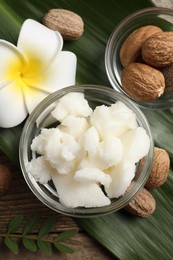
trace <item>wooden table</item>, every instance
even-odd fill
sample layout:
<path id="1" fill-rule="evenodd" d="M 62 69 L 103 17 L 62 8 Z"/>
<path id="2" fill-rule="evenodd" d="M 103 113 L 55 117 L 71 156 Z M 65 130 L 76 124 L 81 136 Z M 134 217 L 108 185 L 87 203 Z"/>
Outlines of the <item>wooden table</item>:
<path id="1" fill-rule="evenodd" d="M 61 253 L 54 249 L 52 255 L 46 254 L 39 251 L 35 253 L 33 253 L 27 250 L 20 243 L 20 252 L 17 256 L 7 248 L 1 240 L 0 245 L 0 259 L 3 260 L 23 260 L 38 259 L 47 260 L 62 259 L 60 260 L 67 259 L 84 260 L 97 259 L 101 260 L 116 259 L 115 257 L 111 255 L 109 251 L 88 235 L 78 226 L 74 218 L 55 213 L 40 202 L 30 190 L 24 180 L 22 173 L 6 156 L 1 150 L 0 153 L 0 163 L 3 163 L 8 166 L 8 167 L 12 173 L 12 183 L 9 190 L 7 194 L 0 195 L 0 233 L 4 233 L 7 225 L 10 220 L 14 217 L 19 214 L 25 214 L 24 223 L 34 214 L 39 214 L 41 217 L 41 221 L 42 221 L 49 216 L 56 214 L 57 216 L 57 223 L 55 227 L 50 234 L 51 237 L 58 233 L 75 227 L 78 231 L 77 235 L 66 242 L 67 244 L 75 249 L 75 253 L 70 254 Z M 22 231 L 22 225 L 17 231 L 20 235 Z M 37 233 L 37 230 L 34 231 Z"/>

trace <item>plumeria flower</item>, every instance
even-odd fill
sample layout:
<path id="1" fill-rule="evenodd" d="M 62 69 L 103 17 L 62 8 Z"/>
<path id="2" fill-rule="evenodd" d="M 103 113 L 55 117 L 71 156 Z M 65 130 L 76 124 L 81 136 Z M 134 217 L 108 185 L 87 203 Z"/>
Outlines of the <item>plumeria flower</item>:
<path id="1" fill-rule="evenodd" d="M 6 128 L 15 126 L 21 123 L 26 117 L 34 109 L 36 105 L 48 95 L 53 92 L 64 87 L 75 84 L 76 65 L 77 61 L 75 54 L 68 51 L 62 51 L 63 43 L 62 36 L 58 33 L 31 19 L 27 19 L 23 24 L 21 28 L 17 44 L 17 47 L 14 45 L 4 40 L 0 40 L 0 118 L 0 127 L 4 127 Z"/>

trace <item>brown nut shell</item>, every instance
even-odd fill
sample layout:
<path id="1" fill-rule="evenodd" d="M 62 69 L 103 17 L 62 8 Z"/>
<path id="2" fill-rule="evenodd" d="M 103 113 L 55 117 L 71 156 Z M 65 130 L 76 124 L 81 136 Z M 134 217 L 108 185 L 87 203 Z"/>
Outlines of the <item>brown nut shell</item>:
<path id="1" fill-rule="evenodd" d="M 161 72 L 163 73 L 165 80 L 165 91 L 173 90 L 173 64 L 170 65 L 162 68 L 161 67 Z"/>
<path id="2" fill-rule="evenodd" d="M 146 25 L 148 26 L 139 27 L 141 28 L 137 29 L 130 34 L 124 42 L 120 50 L 120 60 L 123 66 L 125 66 L 133 62 L 138 61 L 138 59 L 141 55 L 141 49 L 143 44 L 150 36 L 154 34 L 163 31 L 159 27 L 151 25 Z"/>
<path id="3" fill-rule="evenodd" d="M 44 15 L 43 20 L 43 24 L 49 28 L 56 31 L 60 32 L 64 40 L 74 40 L 78 38 L 83 34 L 84 28 L 84 23 L 82 18 L 77 14 L 71 11 L 63 9 L 51 9 Z"/>
<path id="4" fill-rule="evenodd" d="M 139 63 L 131 63 L 124 68 L 121 75 L 121 79 L 122 87 L 128 95 L 132 97 L 134 100 L 141 101 L 150 101 L 158 99 L 164 92 L 165 86 L 165 82 L 163 74 L 158 70 L 151 67 L 145 64 Z"/>
<path id="5" fill-rule="evenodd" d="M 136 216 L 145 217 L 147 217 L 151 215 L 154 211 L 156 207 L 156 202 L 154 198 L 151 193 L 144 188 L 142 188 L 140 192 L 137 193 L 137 194 L 129 203 L 125 208 L 125 210 L 126 210 L 132 214 Z"/>
<path id="6" fill-rule="evenodd" d="M 145 186 L 147 189 L 151 189 L 159 187 L 165 183 L 168 177 L 169 172 L 170 168 L 170 159 L 168 154 L 166 150 L 160 148 L 154 147 L 154 157 L 153 164 L 150 175 L 145 185 Z"/>
<path id="7" fill-rule="evenodd" d="M 145 62 L 150 65 L 154 67 L 163 67 L 173 63 L 173 32 L 162 32 L 155 34 L 147 39 L 144 43 L 142 47 L 142 57 Z"/>

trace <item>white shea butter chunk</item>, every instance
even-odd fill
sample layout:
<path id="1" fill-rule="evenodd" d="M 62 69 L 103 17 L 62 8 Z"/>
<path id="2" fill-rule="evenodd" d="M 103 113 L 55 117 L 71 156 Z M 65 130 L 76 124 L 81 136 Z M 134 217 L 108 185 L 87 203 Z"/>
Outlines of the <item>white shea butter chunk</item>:
<path id="1" fill-rule="evenodd" d="M 108 188 L 110 184 L 111 180 L 111 177 L 107 174 L 106 174 L 102 171 L 97 168 L 85 168 L 77 170 L 74 176 L 74 179 L 84 184 L 88 182 L 92 182 L 96 183 L 101 184 L 106 187 Z"/>
<path id="2" fill-rule="evenodd" d="M 136 117 L 134 113 L 127 107 L 121 102 L 117 102 L 113 105 L 109 107 L 104 105 L 96 107 L 90 118 L 91 124 L 91 125 L 95 126 L 98 132 L 101 139 L 103 140 L 108 139 L 112 137 L 119 137 L 129 130 L 131 129 L 135 129 L 137 126 Z M 122 107 L 122 112 L 121 110 Z"/>
<path id="3" fill-rule="evenodd" d="M 80 161 L 80 162 L 78 166 L 79 169 L 86 168 L 97 168 L 99 167 L 96 167 L 95 161 L 94 160 L 92 161 L 89 159 L 87 155 Z M 101 169 L 101 168 L 98 169 L 102 170 Z"/>
<path id="4" fill-rule="evenodd" d="M 61 203 L 67 207 L 73 208 L 80 207 L 100 207 L 108 205 L 111 203 L 109 198 L 104 194 L 102 190 L 98 184 L 89 182 L 85 183 L 82 183 L 77 181 L 73 178 L 73 174 L 65 175 L 60 175 L 56 174 L 58 175 L 52 175 L 52 179 L 55 186 L 58 194 L 59 194 L 60 203 Z"/>
<path id="5" fill-rule="evenodd" d="M 50 162 L 51 167 L 55 168 L 60 174 L 67 174 L 71 171 L 72 171 L 76 164 L 76 160 L 78 160 L 81 156 L 81 152 L 80 145 L 78 144 L 73 136 L 69 134 L 61 132 L 58 128 L 53 128 L 49 129 L 42 129 L 41 134 L 33 140 L 33 142 L 31 148 L 35 151 L 39 153 L 41 149 L 41 154 L 44 155 L 45 159 Z M 42 145 L 40 142 L 42 142 L 43 141 Z"/>
<path id="6" fill-rule="evenodd" d="M 100 143 L 98 133 L 95 127 L 93 126 L 87 130 L 84 136 L 84 139 L 83 144 L 84 148 L 88 153 L 88 158 L 89 159 L 85 158 L 85 161 L 89 160 L 88 164 L 89 166 L 89 164 L 99 169 L 104 170 L 117 164 L 120 162 L 122 155 L 123 148 L 120 139 L 115 137 L 114 138 L 112 137 L 107 140 L 101 141 Z"/>
<path id="7" fill-rule="evenodd" d="M 63 131 L 70 134 L 77 140 L 85 133 L 90 126 L 90 125 L 87 119 L 83 117 L 78 117 L 73 115 L 69 115 L 62 121 L 60 126 L 63 127 Z"/>
<path id="8" fill-rule="evenodd" d="M 26 169 L 28 173 L 29 173 L 33 176 L 35 180 L 42 184 L 47 184 L 47 182 L 51 179 L 51 175 L 50 174 L 52 171 L 53 170 L 50 165 L 45 159 L 44 156 L 40 156 L 40 157 L 32 159 L 27 165 Z"/>
<path id="9" fill-rule="evenodd" d="M 105 190 L 109 198 L 117 198 L 125 193 L 135 175 L 135 171 L 136 167 L 135 164 L 131 163 L 126 160 L 124 160 L 119 164 L 108 171 L 112 180 L 109 187 L 105 187 Z"/>
<path id="10" fill-rule="evenodd" d="M 87 117 L 91 115 L 92 111 L 92 110 L 89 105 L 87 100 L 84 98 L 84 94 L 82 93 L 77 93 L 73 92 L 75 93 L 69 93 L 62 97 L 59 101 L 56 107 L 51 113 L 54 118 L 61 122 L 63 120 L 69 115 L 73 115 L 81 117 Z"/>
<path id="11" fill-rule="evenodd" d="M 99 136 L 99 137 L 102 141 L 106 136 L 115 136 L 115 127 L 114 123 L 111 118 L 110 108 L 104 105 L 103 105 L 96 107 L 92 114 L 91 113 L 90 119 L 91 125 L 95 127 L 98 132 Z"/>
<path id="12" fill-rule="evenodd" d="M 136 163 L 143 157 L 148 154 L 150 146 L 150 141 L 149 137 L 146 132 L 142 127 L 138 127 L 137 129 L 129 131 L 121 137 L 121 139 L 123 146 L 123 158 L 129 161 L 129 162 Z"/>
<path id="13" fill-rule="evenodd" d="M 120 140 L 118 139 L 120 138 L 111 138 L 110 140 L 106 140 L 98 143 L 97 149 L 96 150 L 94 154 L 90 152 L 88 152 L 88 156 L 82 161 L 81 162 L 80 167 L 82 168 L 86 166 L 90 167 L 94 167 L 99 169 L 103 171 L 111 167 L 116 165 L 121 161 L 123 148 Z"/>
<path id="14" fill-rule="evenodd" d="M 124 126 L 124 131 L 122 131 L 120 130 L 120 135 L 125 131 L 128 131 L 129 129 L 133 129 L 137 128 L 138 124 L 137 126 L 136 114 L 123 103 L 121 101 L 117 101 L 116 103 L 111 105 L 110 109 L 113 116 L 115 120 L 120 121 L 122 125 L 126 126 L 125 128 Z"/>
<path id="15" fill-rule="evenodd" d="M 46 147 L 49 140 L 54 140 L 54 142 L 58 142 L 58 144 L 61 137 L 61 133 L 59 129 L 55 128 L 51 128 L 49 129 L 43 128 L 38 136 L 37 136 L 32 140 L 31 149 L 39 154 L 44 154 L 45 152 L 45 147 Z"/>
<path id="16" fill-rule="evenodd" d="M 123 147 L 120 139 L 115 137 L 113 138 L 109 138 L 111 139 L 100 142 L 98 150 L 99 156 L 99 157 L 105 165 L 105 169 L 106 169 L 113 166 L 118 164 L 121 160 L 123 151 Z"/>
<path id="17" fill-rule="evenodd" d="M 136 164 L 141 158 L 148 154 L 150 146 L 150 140 L 145 130 L 137 124 L 136 116 L 133 111 L 120 101 L 118 101 L 110 106 L 103 105 L 96 107 L 94 111 L 90 108 L 88 103 L 83 94 L 74 92 L 63 96 L 58 102 L 57 106 L 52 112 L 52 116 L 57 119 L 59 124 L 56 128 L 42 129 L 40 134 L 34 139 L 31 145 L 31 150 L 41 155 L 38 159 L 33 159 L 28 163 L 27 170 L 36 180 L 42 184 L 46 184 L 51 178 L 56 188 L 61 203 L 67 207 L 73 208 L 78 207 L 99 207 L 109 205 L 111 198 L 118 198 L 124 194 L 135 176 Z"/>
<path id="18" fill-rule="evenodd" d="M 45 155 L 46 159 L 50 162 L 50 165 L 54 168 L 61 174 L 67 174 L 73 170 L 76 164 L 76 161 L 81 158 L 79 157 L 81 156 L 80 151 L 80 147 L 78 143 L 76 141 L 73 136 L 65 133 L 62 133 L 62 137 L 61 137 L 60 141 L 55 143 L 53 139 L 51 141 L 51 137 L 48 141 L 47 139 L 47 144 L 45 148 Z"/>
<path id="19" fill-rule="evenodd" d="M 89 156 L 94 156 L 96 153 L 98 148 L 99 142 L 99 136 L 97 131 L 95 127 L 93 126 L 91 127 L 85 132 L 83 142 L 83 146 L 86 151 L 91 155 Z"/>
<path id="20" fill-rule="evenodd" d="M 54 142 L 58 141 L 59 142 L 60 137 L 61 139 L 61 133 L 59 129 L 53 128 L 50 129 L 44 128 L 40 131 L 42 132 L 32 140 L 31 149 L 39 154 L 43 155 L 45 152 L 45 146 L 46 146 L 49 139 L 54 140 Z"/>

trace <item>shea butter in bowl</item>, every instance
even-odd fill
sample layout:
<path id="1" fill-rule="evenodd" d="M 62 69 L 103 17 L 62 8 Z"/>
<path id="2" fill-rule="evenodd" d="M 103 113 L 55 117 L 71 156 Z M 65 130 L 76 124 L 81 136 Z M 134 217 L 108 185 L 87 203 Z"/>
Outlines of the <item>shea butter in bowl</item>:
<path id="1" fill-rule="evenodd" d="M 133 100 L 136 104 L 142 108 L 157 109 L 163 109 L 173 107 L 173 43 L 173 13 L 171 9 L 165 8 L 146 8 L 131 14 L 123 19 L 115 28 L 108 40 L 105 53 L 105 64 L 108 77 L 113 88 Z"/>
<path id="2" fill-rule="evenodd" d="M 79 85 L 65 88 L 51 94 L 38 105 L 28 118 L 23 129 L 20 142 L 19 155 L 21 168 L 25 179 L 28 185 L 37 198 L 47 206 L 57 212 L 71 216 L 78 217 L 90 217 L 104 215 L 118 210 L 124 207 L 142 188 L 145 184 L 149 176 L 153 158 L 153 141 L 148 123 L 144 115 L 138 107 L 125 96 L 108 87 L 92 85 Z M 132 182 L 133 186 L 129 189 Z"/>

